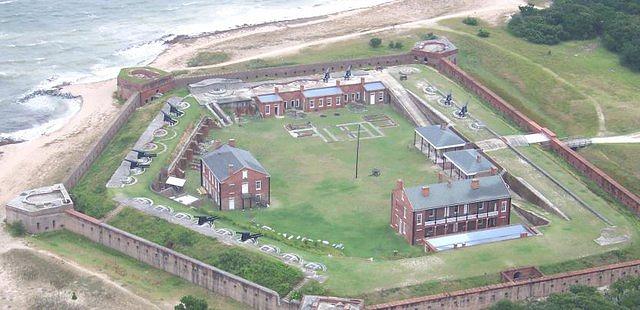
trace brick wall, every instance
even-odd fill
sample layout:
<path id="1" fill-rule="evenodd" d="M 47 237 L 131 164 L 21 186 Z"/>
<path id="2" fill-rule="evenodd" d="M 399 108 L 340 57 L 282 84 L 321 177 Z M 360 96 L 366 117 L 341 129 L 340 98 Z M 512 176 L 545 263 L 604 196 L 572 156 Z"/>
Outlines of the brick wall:
<path id="1" fill-rule="evenodd" d="M 437 65 L 437 69 L 442 73 L 450 77 L 463 85 L 491 104 L 496 109 L 512 120 L 521 127 L 526 130 L 533 133 L 543 133 L 551 138 L 550 145 L 551 149 L 575 168 L 597 184 L 601 188 L 611 195 L 621 203 L 626 206 L 637 214 L 640 212 L 640 198 L 628 190 L 590 162 L 567 146 L 557 138 L 555 134 L 546 128 L 544 128 L 529 118 L 479 82 L 470 76 L 451 61 L 444 59 Z"/>
<path id="2" fill-rule="evenodd" d="M 62 182 L 67 189 L 72 189 L 90 168 L 93 163 L 100 155 L 120 129 L 127 121 L 136 108 L 140 106 L 139 94 L 135 93 L 126 101 L 117 117 L 109 126 L 105 133 L 100 138 L 91 148 L 77 166 L 72 171 L 68 177 Z"/>
<path id="3" fill-rule="evenodd" d="M 116 250 L 124 254 L 154 267 L 165 271 L 218 294 L 229 297 L 245 304 L 254 309 L 297 309 L 297 305 L 281 300 L 277 292 L 254 283 L 172 250 L 103 223 L 93 218 L 73 210 L 68 210 L 64 228 L 86 237 L 95 242 Z"/>
<path id="4" fill-rule="evenodd" d="M 281 78 L 318 74 L 322 73 L 329 68 L 332 72 L 345 71 L 350 64 L 352 69 L 381 66 L 390 66 L 416 63 L 414 56 L 408 53 L 395 55 L 337 61 L 313 64 L 286 66 L 260 69 L 248 71 L 243 71 L 195 76 L 175 78 L 176 87 L 185 87 L 189 85 L 206 79 L 217 78 L 235 78 L 245 80 L 276 79 Z"/>
<path id="5" fill-rule="evenodd" d="M 475 309 L 488 307 L 500 300 L 507 299 L 514 301 L 522 301 L 544 297 L 554 293 L 566 292 L 572 285 L 583 285 L 595 287 L 607 286 L 622 278 L 629 276 L 640 276 L 640 260 L 627 262 L 569 272 L 513 283 L 504 283 L 428 296 L 369 306 L 366 309 L 449 309 L 470 308 Z"/>

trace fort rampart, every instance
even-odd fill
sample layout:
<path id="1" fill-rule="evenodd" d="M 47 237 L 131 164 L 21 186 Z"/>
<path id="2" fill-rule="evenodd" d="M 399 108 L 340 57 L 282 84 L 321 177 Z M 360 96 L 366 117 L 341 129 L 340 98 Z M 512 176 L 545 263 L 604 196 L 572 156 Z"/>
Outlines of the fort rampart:
<path id="1" fill-rule="evenodd" d="M 554 133 L 538 124 L 519 111 L 499 96 L 470 76 L 455 64 L 448 60 L 444 59 L 436 66 L 439 71 L 460 83 L 488 102 L 496 109 L 527 131 L 534 133 L 543 133 L 550 137 L 550 148 L 588 178 L 593 181 L 601 188 L 637 214 L 640 212 L 640 198 L 632 193 L 605 173 L 569 147 L 556 137 Z"/>
<path id="2" fill-rule="evenodd" d="M 248 305 L 254 309 L 298 309 L 298 304 L 282 300 L 277 292 L 254 283 L 182 254 L 111 226 L 74 210 L 67 210 L 63 228 L 86 237 L 92 241 L 113 249 L 154 267 L 162 270 L 221 295 L 226 296 Z"/>
<path id="3" fill-rule="evenodd" d="M 640 276 L 640 260 L 621 263 L 586 269 L 537 278 L 528 280 L 491 285 L 475 288 L 410 299 L 394 302 L 370 306 L 366 309 L 478 309 L 487 308 L 499 300 L 506 299 L 516 302 L 545 297 L 555 293 L 567 292 L 572 285 L 582 285 L 594 287 L 600 287 L 607 286 L 623 278 L 630 276 Z"/>

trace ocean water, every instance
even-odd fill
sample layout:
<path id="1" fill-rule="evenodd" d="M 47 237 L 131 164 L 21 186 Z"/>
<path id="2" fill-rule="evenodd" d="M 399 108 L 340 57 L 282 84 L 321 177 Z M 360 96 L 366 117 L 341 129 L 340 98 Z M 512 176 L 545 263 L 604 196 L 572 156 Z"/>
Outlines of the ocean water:
<path id="1" fill-rule="evenodd" d="M 98 81 L 115 77 L 121 67 L 148 64 L 168 46 L 164 43 L 177 35 L 195 35 L 200 33 L 235 28 L 241 25 L 315 16 L 383 3 L 389 0 L 214 0 L 210 1 L 136 0 L 64 0 L 60 1 L 40 0 L 0 0 L 0 140 L 8 138 L 27 140 L 57 129 L 81 107 L 81 100 L 41 94 L 38 90 L 46 90 L 63 83 L 78 83 Z"/>

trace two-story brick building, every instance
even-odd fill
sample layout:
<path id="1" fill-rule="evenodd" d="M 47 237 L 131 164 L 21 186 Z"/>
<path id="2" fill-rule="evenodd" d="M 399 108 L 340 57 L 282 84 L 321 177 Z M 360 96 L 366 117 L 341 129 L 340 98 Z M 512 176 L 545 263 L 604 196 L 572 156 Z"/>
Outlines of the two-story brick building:
<path id="1" fill-rule="evenodd" d="M 251 208 L 268 206 L 270 202 L 270 176 L 266 170 L 250 152 L 235 147 L 235 142 L 232 138 L 228 143 L 203 156 L 201 160 L 201 185 L 219 210 L 242 210 Z"/>
<path id="2" fill-rule="evenodd" d="M 501 226 L 510 225 L 511 197 L 507 186 L 500 176 L 496 175 L 481 178 L 460 180 L 452 182 L 405 188 L 402 180 L 398 180 L 397 184 L 391 195 L 391 215 L 390 224 L 392 228 L 412 245 L 419 244 L 425 244 L 426 239 L 438 236 Z"/>
<path id="3" fill-rule="evenodd" d="M 275 87 L 273 93 L 258 94 L 255 98 L 255 102 L 258 110 L 261 116 L 266 118 L 271 117 L 284 116 L 285 110 L 292 109 L 300 110 L 306 112 L 313 112 L 341 108 L 351 103 L 377 104 L 388 103 L 389 99 L 386 87 L 383 83 L 378 81 L 366 82 L 365 78 L 361 78 L 359 83 L 347 83 L 343 84 L 337 79 L 335 85 L 316 88 L 305 89 L 304 85 L 300 85 L 299 89 L 282 91 L 279 87 Z"/>

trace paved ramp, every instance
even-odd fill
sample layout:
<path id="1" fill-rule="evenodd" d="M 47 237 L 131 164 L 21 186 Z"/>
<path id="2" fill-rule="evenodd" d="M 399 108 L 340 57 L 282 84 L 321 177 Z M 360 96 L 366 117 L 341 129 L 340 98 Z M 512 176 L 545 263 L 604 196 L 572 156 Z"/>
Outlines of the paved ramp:
<path id="1" fill-rule="evenodd" d="M 390 92 L 392 96 L 396 98 L 401 105 L 407 112 L 417 126 L 426 126 L 431 124 L 424 115 L 418 108 L 406 89 L 385 69 L 383 72 L 375 73 L 375 77 L 376 76 L 386 85 Z"/>

